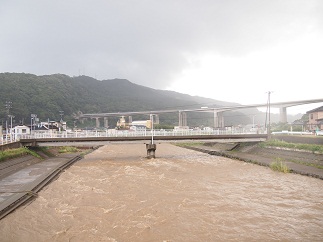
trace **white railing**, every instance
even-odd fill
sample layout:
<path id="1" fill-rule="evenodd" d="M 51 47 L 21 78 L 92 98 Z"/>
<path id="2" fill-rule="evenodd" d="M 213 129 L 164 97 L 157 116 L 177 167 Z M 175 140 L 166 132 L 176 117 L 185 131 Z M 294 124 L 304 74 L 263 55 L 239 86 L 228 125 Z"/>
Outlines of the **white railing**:
<path id="1" fill-rule="evenodd" d="M 100 130 L 92 131 L 85 130 L 83 131 L 76 131 L 70 132 L 72 131 L 53 132 L 49 131 L 50 132 L 34 132 L 31 134 L 25 134 L 17 136 L 17 140 L 22 139 L 49 138 L 75 138 L 98 137 L 152 137 L 152 131 L 145 130 L 141 131 L 119 130 L 106 130 L 98 131 Z M 244 130 L 237 131 L 227 130 L 221 130 L 216 130 L 153 130 L 153 136 L 181 136 L 204 135 L 225 135 L 252 134 L 256 134 L 256 132 L 244 132 Z"/>
<path id="2" fill-rule="evenodd" d="M 277 132 L 272 132 L 273 135 L 278 134 L 293 135 L 313 135 L 313 133 L 312 132 L 304 131 L 279 131 Z"/>
<path id="3" fill-rule="evenodd" d="M 319 136 L 323 136 L 323 131 L 317 131 L 316 130 L 315 135 Z"/>
<path id="4" fill-rule="evenodd" d="M 0 136 L 0 145 L 3 145 L 15 142 L 18 140 L 14 139 L 14 137 L 12 137 L 11 139 L 9 135 L 2 135 L 4 136 Z"/>

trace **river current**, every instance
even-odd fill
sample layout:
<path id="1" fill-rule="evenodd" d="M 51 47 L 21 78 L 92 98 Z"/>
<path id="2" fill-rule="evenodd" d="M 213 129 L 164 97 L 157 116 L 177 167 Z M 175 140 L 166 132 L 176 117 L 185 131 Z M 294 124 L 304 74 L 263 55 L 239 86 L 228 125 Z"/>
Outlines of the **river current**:
<path id="1" fill-rule="evenodd" d="M 323 180 L 294 174 L 285 174 L 273 171 L 268 168 L 222 157 L 213 156 L 163 143 L 157 144 L 156 159 L 145 159 L 145 144 L 110 144 L 102 147 L 86 156 L 67 170 L 56 180 L 43 189 L 36 200 L 20 208 L 0 221 L 0 241 L 170 241 L 323 241 Z"/>

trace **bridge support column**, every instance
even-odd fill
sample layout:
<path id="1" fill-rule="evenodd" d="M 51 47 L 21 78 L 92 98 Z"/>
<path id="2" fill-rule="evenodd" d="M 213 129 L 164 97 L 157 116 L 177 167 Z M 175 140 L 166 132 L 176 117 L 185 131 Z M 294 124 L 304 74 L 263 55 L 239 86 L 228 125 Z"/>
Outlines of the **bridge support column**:
<path id="1" fill-rule="evenodd" d="M 156 144 L 149 143 L 151 144 L 146 144 L 147 156 L 148 159 L 155 158 Z"/>
<path id="2" fill-rule="evenodd" d="M 287 108 L 285 107 L 280 107 L 280 122 L 283 123 L 287 123 Z"/>
<path id="3" fill-rule="evenodd" d="M 187 116 L 186 112 L 179 111 L 179 125 L 180 127 L 185 126 L 187 126 Z"/>
<path id="4" fill-rule="evenodd" d="M 108 125 L 108 117 L 104 117 L 104 127 L 106 128 L 110 127 Z"/>
<path id="5" fill-rule="evenodd" d="M 157 114 L 155 115 L 154 124 L 159 124 L 159 115 Z"/>
<path id="6" fill-rule="evenodd" d="M 214 111 L 214 128 L 224 128 L 224 119 L 222 110 L 221 112 Z"/>
<path id="7" fill-rule="evenodd" d="M 100 122 L 99 117 L 95 117 L 96 121 L 96 128 L 100 128 Z"/>

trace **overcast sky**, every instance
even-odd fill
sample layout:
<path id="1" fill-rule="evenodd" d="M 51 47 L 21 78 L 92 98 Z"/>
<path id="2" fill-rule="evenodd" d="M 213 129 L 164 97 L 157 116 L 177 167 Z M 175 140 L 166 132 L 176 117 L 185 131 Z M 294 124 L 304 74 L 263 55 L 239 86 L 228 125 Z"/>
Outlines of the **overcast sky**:
<path id="1" fill-rule="evenodd" d="M 164 89 L 226 101 L 248 104 L 266 103 L 267 99 L 266 92 L 273 91 L 271 98 L 272 102 L 301 100 L 323 98 L 323 0 L 162 0 L 117 0 L 0 0 L 0 72 L 24 72 L 39 75 L 61 73 L 72 76 L 87 75 L 99 79 L 125 78 L 134 83 L 158 89 Z"/>

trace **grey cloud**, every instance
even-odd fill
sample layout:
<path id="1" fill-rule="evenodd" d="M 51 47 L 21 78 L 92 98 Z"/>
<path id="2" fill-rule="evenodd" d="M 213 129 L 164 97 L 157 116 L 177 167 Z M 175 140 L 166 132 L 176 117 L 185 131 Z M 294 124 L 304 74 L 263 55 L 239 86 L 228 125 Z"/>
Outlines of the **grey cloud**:
<path id="1" fill-rule="evenodd" d="M 136 1 L 75 1 L 50 1 L 38 0 L 24 1 L 6 1 L 0 12 L 0 27 L 3 33 L 0 38 L 0 53 L 3 58 L 0 61 L 0 72 L 29 72 L 37 74 L 64 73 L 70 75 L 78 75 L 80 71 L 84 74 L 103 79 L 119 77 L 128 79 L 139 84 L 160 88 L 166 87 L 181 70 L 189 65 L 186 56 L 202 53 L 216 53 L 233 56 L 242 55 L 271 45 L 282 41 L 286 41 L 314 28 L 322 27 L 322 5 L 319 0 L 289 0 L 285 1 L 271 0 L 256 0 L 240 1 L 236 0 L 218 1 L 209 1 L 205 0 L 197 1 L 150 1 L 146 0 Z"/>

